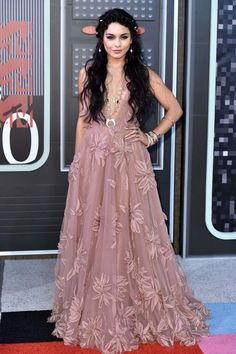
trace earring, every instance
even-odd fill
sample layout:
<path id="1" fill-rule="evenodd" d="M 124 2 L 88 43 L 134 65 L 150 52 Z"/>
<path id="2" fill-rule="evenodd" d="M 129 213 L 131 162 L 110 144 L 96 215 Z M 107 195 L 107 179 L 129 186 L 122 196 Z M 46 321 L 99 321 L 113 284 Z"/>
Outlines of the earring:
<path id="1" fill-rule="evenodd" d="M 101 52 L 101 46 L 98 51 L 99 51 L 100 54 Z"/>
<path id="2" fill-rule="evenodd" d="M 131 46 L 130 51 L 130 53 L 133 53 L 133 50 Z"/>

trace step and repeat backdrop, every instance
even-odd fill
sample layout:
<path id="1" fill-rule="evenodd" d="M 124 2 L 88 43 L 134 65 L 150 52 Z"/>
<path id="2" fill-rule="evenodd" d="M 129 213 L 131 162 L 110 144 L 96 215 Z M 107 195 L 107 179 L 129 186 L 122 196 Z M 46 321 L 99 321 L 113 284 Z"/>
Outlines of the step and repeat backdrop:
<path id="1" fill-rule="evenodd" d="M 50 1 L 34 0 L 0 0 L 0 74 L 0 88 L 1 92 L 0 109 L 0 240 L 0 250 L 3 255 L 12 254 L 26 250 L 33 250 L 54 249 L 57 238 L 63 212 L 66 189 L 66 176 L 60 174 L 59 169 L 58 149 L 59 123 L 59 59 L 57 47 L 59 43 L 58 37 L 59 23 L 52 18 L 52 10 L 55 16 L 60 17 L 60 10 L 55 6 L 51 7 Z M 50 70 L 52 61 L 54 62 L 54 71 Z M 52 42 L 52 37 L 56 43 Z"/>
<path id="2" fill-rule="evenodd" d="M 132 13 L 146 31 L 142 38 L 146 63 L 155 69 L 174 93 L 176 89 L 177 37 L 178 1 L 170 2 L 163 0 L 101 1 L 63 0 L 0 0 L 0 187 L 0 255 L 39 254 L 56 253 L 58 239 L 64 210 L 67 187 L 67 173 L 73 156 L 75 129 L 78 112 L 78 71 L 91 56 L 96 41 L 95 37 L 83 35 L 81 30 L 85 25 L 96 24 L 96 18 L 107 9 L 113 7 L 122 7 Z M 235 94 L 236 70 L 235 51 L 236 25 L 236 4 L 230 0 L 209 1 L 201 0 L 197 3 L 193 0 L 188 2 L 187 11 L 184 133 L 184 169 L 182 215 L 182 248 L 184 256 L 233 255 L 236 251 L 236 121 L 235 116 L 236 98 Z M 169 236 L 173 242 L 174 196 L 175 126 L 158 145 L 150 151 L 163 208 L 168 217 Z M 147 117 L 147 130 L 155 125 L 165 112 L 155 103 L 152 116 Z"/>
<path id="3" fill-rule="evenodd" d="M 185 167 L 183 210 L 183 252 L 184 256 L 209 255 L 235 255 L 236 251 L 236 86 L 236 57 L 235 53 L 236 37 L 236 2 L 228 0 L 210 1 L 201 0 L 201 1 L 189 1 L 188 10 L 188 28 L 186 68 L 186 88 L 185 92 L 186 108 L 185 116 L 186 120 L 185 129 Z"/>
<path id="4" fill-rule="evenodd" d="M 45 254 L 56 253 L 63 214 L 67 189 L 67 173 L 73 157 L 76 120 L 78 115 L 78 76 L 79 70 L 91 56 L 96 42 L 96 38 L 82 34 L 82 27 L 96 23 L 96 18 L 109 8 L 121 7 L 130 12 L 146 30 L 142 38 L 144 54 L 147 64 L 156 70 L 174 93 L 176 89 L 177 45 L 178 2 L 169 2 L 165 0 L 105 0 L 101 1 L 65 0 L 0 0 L 0 155 L 0 255 Z M 161 142 L 150 151 L 164 212 L 167 214 L 170 237 L 173 242 L 174 195 L 175 126 Z M 146 129 L 155 126 L 164 113 L 162 108 L 153 102 L 153 114 L 147 118 Z"/>

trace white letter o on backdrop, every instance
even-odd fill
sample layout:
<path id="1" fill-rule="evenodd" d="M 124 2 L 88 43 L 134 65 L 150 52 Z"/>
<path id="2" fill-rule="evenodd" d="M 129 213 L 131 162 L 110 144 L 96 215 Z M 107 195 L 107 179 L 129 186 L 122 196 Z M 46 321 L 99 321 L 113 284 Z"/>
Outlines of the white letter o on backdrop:
<path id="1" fill-rule="evenodd" d="M 28 114 L 24 114 L 20 112 L 16 113 L 13 113 L 12 117 L 12 121 L 10 117 L 6 120 L 3 127 L 2 136 L 3 151 L 5 156 L 7 160 L 10 164 L 24 164 L 29 163 L 35 160 L 38 152 L 39 142 L 39 138 L 38 129 L 35 121 L 33 119 L 32 121 L 33 123 L 31 128 L 30 123 L 30 115 Z M 11 134 L 11 121 L 12 123 L 17 119 L 17 115 L 18 115 L 20 119 L 24 119 L 27 122 L 30 129 L 31 137 L 31 145 L 30 152 L 26 160 L 22 161 L 18 161 L 13 157 L 11 149 L 10 132 Z"/>

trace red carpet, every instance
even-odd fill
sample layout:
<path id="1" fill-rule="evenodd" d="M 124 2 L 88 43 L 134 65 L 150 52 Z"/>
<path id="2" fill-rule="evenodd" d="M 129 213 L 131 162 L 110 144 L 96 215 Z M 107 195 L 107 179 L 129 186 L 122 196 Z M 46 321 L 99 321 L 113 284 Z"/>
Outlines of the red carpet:
<path id="1" fill-rule="evenodd" d="M 66 346 L 61 342 L 44 342 L 40 343 L 27 343 L 19 344 L 21 343 L 13 344 L 0 344 L 0 353 L 3 354 L 100 354 L 100 352 L 96 350 L 86 349 L 81 349 L 77 346 Z M 201 350 L 198 345 L 187 347 L 179 344 L 175 344 L 175 346 L 170 348 L 165 348 L 157 344 L 141 344 L 139 349 L 135 351 L 126 353 L 143 354 L 204 354 Z"/>

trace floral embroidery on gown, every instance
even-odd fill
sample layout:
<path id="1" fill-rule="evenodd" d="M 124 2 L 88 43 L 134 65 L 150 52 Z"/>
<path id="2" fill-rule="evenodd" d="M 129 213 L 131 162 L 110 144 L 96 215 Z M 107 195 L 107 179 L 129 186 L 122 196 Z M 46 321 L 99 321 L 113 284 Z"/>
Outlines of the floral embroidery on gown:
<path id="1" fill-rule="evenodd" d="M 129 142 L 123 140 L 131 113 L 131 109 L 128 104 L 128 89 L 123 92 L 122 102 L 116 115 L 116 125 L 108 128 L 105 124 L 92 123 L 86 131 L 78 151 L 75 155 L 68 174 L 69 185 L 63 222 L 58 247 L 59 252 L 55 269 L 56 281 L 56 291 L 52 313 L 47 321 L 56 323 L 53 335 L 63 339 L 66 345 L 78 345 L 85 348 L 97 348 L 104 354 L 136 350 L 141 342 L 157 342 L 164 346 L 171 346 L 176 340 L 186 345 L 193 345 L 203 336 L 208 334 L 208 327 L 205 321 L 210 312 L 201 302 L 194 297 L 190 288 L 178 263 L 170 242 L 165 221 L 166 217 L 161 208 L 156 182 L 149 154 L 145 146 L 140 142 Z"/>

